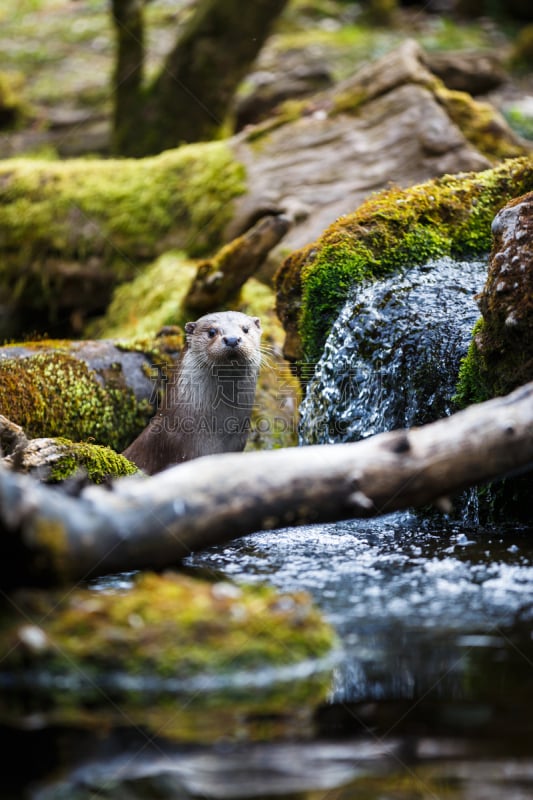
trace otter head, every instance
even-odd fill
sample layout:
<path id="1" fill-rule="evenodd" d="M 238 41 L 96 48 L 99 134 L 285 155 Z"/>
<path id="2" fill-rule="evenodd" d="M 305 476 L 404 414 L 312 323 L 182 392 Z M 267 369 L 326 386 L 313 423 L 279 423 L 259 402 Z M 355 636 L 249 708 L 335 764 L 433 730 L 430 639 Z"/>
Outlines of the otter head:
<path id="1" fill-rule="evenodd" d="M 259 318 L 249 316 L 240 312 L 229 311 L 208 314 L 193 322 L 187 322 L 185 328 L 187 339 L 187 351 L 199 363 L 210 365 L 236 362 L 253 366 L 258 369 L 261 361 L 260 348 L 261 326 Z"/>

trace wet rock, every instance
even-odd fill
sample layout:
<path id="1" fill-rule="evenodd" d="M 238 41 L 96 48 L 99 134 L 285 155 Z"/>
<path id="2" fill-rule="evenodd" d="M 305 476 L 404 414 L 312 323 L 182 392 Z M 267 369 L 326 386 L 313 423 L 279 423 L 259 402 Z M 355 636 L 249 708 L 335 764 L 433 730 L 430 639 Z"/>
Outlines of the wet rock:
<path id="1" fill-rule="evenodd" d="M 529 357 L 533 360 L 533 191 L 510 202 L 495 217 L 492 226 L 494 241 L 487 281 L 483 290 L 479 297 L 479 304 L 486 325 L 495 332 L 504 340 L 519 334 L 524 344 L 529 346 Z M 523 376 L 529 380 L 533 375 L 533 369 L 530 376 Z"/>
<path id="2" fill-rule="evenodd" d="M 381 278 L 407 265 L 423 264 L 432 258 L 453 255 L 487 255 L 492 243 L 490 227 L 496 212 L 514 196 L 533 189 L 532 160 L 525 158 L 508 161 L 491 170 L 446 176 L 406 189 L 393 188 L 372 195 L 352 213 L 344 215 L 326 229 L 314 242 L 294 252 L 284 261 L 276 276 L 277 310 L 286 332 L 285 355 L 291 360 L 304 360 L 312 363 L 321 356 L 324 343 L 334 321 L 352 286 L 362 280 Z"/>
<path id="3" fill-rule="evenodd" d="M 495 217 L 492 226 L 494 241 L 490 259 L 487 281 L 482 291 L 477 297 L 482 319 L 475 329 L 472 343 L 468 355 L 461 368 L 458 396 L 463 405 L 484 400 L 497 395 L 502 395 L 533 379 L 533 192 L 529 192 L 513 200 L 503 207 Z"/>

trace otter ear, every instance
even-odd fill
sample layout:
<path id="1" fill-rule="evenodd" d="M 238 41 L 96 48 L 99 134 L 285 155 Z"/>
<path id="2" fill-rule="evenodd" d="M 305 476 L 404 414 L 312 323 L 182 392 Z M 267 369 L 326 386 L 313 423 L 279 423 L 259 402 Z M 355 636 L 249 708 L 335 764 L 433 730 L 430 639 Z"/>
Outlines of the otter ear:
<path id="1" fill-rule="evenodd" d="M 193 333 L 196 327 L 196 322 L 187 322 L 185 325 L 185 329 L 186 333 L 191 334 Z"/>
<path id="2" fill-rule="evenodd" d="M 261 329 L 261 323 L 259 318 L 257 317 L 253 317 L 255 318 L 252 318 L 256 326 L 260 331 Z"/>

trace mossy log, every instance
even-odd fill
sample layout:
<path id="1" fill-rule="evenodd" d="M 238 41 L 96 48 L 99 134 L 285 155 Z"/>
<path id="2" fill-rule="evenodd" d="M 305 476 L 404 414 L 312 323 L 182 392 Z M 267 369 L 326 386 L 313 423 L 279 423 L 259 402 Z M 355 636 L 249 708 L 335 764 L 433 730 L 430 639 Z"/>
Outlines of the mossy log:
<path id="1" fill-rule="evenodd" d="M 214 308 L 223 307 L 236 298 L 245 282 L 259 269 L 269 252 L 283 237 L 290 226 L 290 220 L 284 215 L 268 215 L 256 223 L 253 227 L 224 247 L 211 259 L 200 262 L 197 273 L 183 301 L 185 308 L 197 315 L 205 314 Z"/>
<path id="2" fill-rule="evenodd" d="M 143 160 L 72 160 L 65 163 L 14 159 L 0 163 L 0 305 L 20 316 L 19 328 L 33 329 L 67 326 L 63 319 L 76 312 L 82 316 L 104 312 L 114 285 L 136 275 L 140 266 L 175 246 L 197 256 L 213 249 L 222 241 L 222 233 L 232 216 L 233 201 L 244 189 L 244 171 L 224 142 L 185 147 Z"/>
<path id="3" fill-rule="evenodd" d="M 256 453 L 217 455 L 191 461 L 147 479 L 133 477 L 116 481 L 111 492 L 96 486 L 86 487 L 76 499 L 37 483 L 27 477 L 0 470 L 0 520 L 4 533 L 0 540 L 0 585 L 6 587 L 23 584 L 74 582 L 88 576 L 142 568 L 161 568 L 199 550 L 257 530 L 359 517 L 368 517 L 434 502 L 449 507 L 442 497 L 514 471 L 533 467 L 533 384 L 528 384 L 508 396 L 471 407 L 450 417 L 417 429 L 385 433 L 354 444 L 315 446 Z"/>
<path id="4" fill-rule="evenodd" d="M 76 442 L 88 442 L 121 451 L 143 428 L 155 409 L 158 389 L 165 372 L 176 360 L 182 344 L 181 335 L 177 332 L 154 339 L 133 342 L 92 341 L 76 342 L 44 340 L 0 347 L 0 413 L 22 427 L 28 437 L 65 437 Z"/>

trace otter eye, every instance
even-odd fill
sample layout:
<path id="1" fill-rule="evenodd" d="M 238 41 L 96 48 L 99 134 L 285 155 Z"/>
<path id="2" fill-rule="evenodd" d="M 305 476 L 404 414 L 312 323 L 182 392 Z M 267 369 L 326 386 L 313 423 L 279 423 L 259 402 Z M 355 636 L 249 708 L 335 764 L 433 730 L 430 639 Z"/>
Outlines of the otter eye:
<path id="1" fill-rule="evenodd" d="M 249 327 L 247 326 L 242 326 L 242 329 L 245 334 L 247 334 L 249 331 Z"/>
<path id="2" fill-rule="evenodd" d="M 217 332 L 218 331 L 214 328 L 212 327 L 208 329 L 207 333 L 209 337 L 209 338 L 213 338 L 216 336 Z"/>

